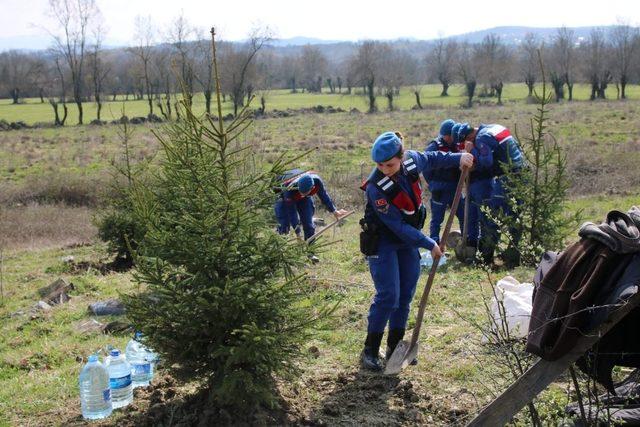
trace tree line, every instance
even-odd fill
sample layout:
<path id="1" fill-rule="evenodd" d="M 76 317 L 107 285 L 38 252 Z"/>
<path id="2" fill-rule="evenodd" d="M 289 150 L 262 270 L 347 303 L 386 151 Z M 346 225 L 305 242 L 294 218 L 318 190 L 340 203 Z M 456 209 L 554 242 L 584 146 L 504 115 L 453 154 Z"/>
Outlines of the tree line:
<path id="1" fill-rule="evenodd" d="M 272 36 L 268 28 L 254 28 L 244 42 L 223 42 L 219 43 L 220 82 L 224 101 L 232 101 L 234 114 L 255 94 L 260 100 L 260 111 L 265 112 L 270 90 L 287 89 L 291 92 L 361 94 L 367 97 L 369 112 L 378 110 L 378 97 L 384 99 L 390 111 L 402 87 L 409 87 L 415 97 L 415 108 L 422 108 L 421 89 L 428 82 L 442 85 L 441 96 L 448 96 L 451 84 L 463 84 L 469 107 L 478 96 L 493 96 L 501 103 L 504 84 L 508 82 L 524 82 L 531 97 L 541 74 L 536 51 L 541 50 L 556 101 L 573 99 L 573 88 L 576 83 L 588 83 L 591 88 L 591 100 L 612 97 L 608 87 L 615 86 L 615 99 L 626 99 L 626 85 L 640 81 L 640 34 L 637 27 L 625 23 L 603 29 L 594 29 L 587 38 L 577 38 L 571 29 L 560 28 L 552 39 L 544 41 L 531 32 L 516 44 L 508 44 L 496 34 L 490 34 L 477 44 L 451 38 L 435 40 L 426 54 L 415 54 L 409 44 L 368 40 L 352 44 L 350 53 L 341 58 L 329 56 L 317 46 L 307 45 L 294 52 L 284 53 L 271 45 Z M 80 125 L 83 121 L 82 102 L 96 102 L 99 121 L 103 102 L 121 95 L 126 99 L 146 100 L 149 114 L 171 119 L 178 115 L 176 93 L 204 93 L 206 112 L 210 112 L 214 81 L 212 72 L 211 49 L 204 32 L 193 27 L 182 14 L 165 28 L 159 29 L 149 17 L 136 17 L 134 43 L 126 48 L 105 48 L 103 43 L 105 32 L 95 0 L 50 0 L 50 9 L 58 24 L 57 29 L 50 32 L 53 46 L 46 51 L 28 52 L 14 50 L 0 53 L 0 97 L 10 98 L 15 105 L 28 96 L 52 106 L 56 125 L 64 125 L 70 103 L 77 105 Z"/>

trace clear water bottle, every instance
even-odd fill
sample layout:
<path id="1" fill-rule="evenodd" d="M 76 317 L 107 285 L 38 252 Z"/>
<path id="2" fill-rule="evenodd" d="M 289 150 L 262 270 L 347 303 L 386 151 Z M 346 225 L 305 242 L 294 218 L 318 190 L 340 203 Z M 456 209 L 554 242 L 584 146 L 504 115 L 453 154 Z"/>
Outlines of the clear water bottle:
<path id="1" fill-rule="evenodd" d="M 125 352 L 127 361 L 131 367 L 131 376 L 133 388 L 149 385 L 153 377 L 153 368 L 154 356 L 152 352 L 140 342 L 142 335 L 140 332 L 136 332 L 133 338 L 127 344 Z"/>
<path id="2" fill-rule="evenodd" d="M 88 362 L 83 368 L 79 377 L 79 383 L 82 415 L 86 419 L 99 419 L 104 418 L 110 415 L 112 411 L 112 407 L 109 376 L 107 370 L 100 362 L 96 354 L 89 356 Z"/>
<path id="3" fill-rule="evenodd" d="M 106 358 L 105 363 L 109 376 L 109 381 L 111 393 L 112 405 L 114 409 L 127 406 L 133 401 L 133 391 L 131 377 L 131 367 L 124 357 L 118 349 L 112 349 L 108 358 Z"/>
<path id="4" fill-rule="evenodd" d="M 433 263 L 433 259 L 430 251 L 426 251 L 421 254 L 420 264 L 423 268 L 428 269 L 432 268 Z M 443 254 L 440 258 L 438 265 L 438 267 L 440 267 L 446 264 L 447 260 L 446 255 Z"/>

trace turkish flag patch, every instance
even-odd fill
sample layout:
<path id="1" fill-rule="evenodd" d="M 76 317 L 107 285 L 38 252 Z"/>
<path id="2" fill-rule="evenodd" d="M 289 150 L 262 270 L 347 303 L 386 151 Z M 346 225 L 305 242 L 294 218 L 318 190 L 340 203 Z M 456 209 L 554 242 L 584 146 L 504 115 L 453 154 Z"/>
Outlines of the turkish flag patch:
<path id="1" fill-rule="evenodd" d="M 375 202 L 375 203 L 377 207 L 381 207 L 387 205 L 387 200 L 385 199 L 377 199 Z"/>

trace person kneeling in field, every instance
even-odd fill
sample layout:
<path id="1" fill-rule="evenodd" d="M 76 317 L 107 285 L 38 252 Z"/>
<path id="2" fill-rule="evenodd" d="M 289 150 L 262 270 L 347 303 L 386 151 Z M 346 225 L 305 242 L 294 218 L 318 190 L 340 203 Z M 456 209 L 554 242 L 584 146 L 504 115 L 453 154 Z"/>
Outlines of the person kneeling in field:
<path id="1" fill-rule="evenodd" d="M 422 192 L 419 174 L 438 168 L 455 168 L 473 165 L 473 156 L 468 153 L 457 153 L 404 151 L 402 134 L 395 132 L 386 132 L 377 137 L 372 147 L 371 156 L 376 166 L 361 188 L 366 192 L 367 199 L 364 217 L 360 222 L 363 229 L 360 238 L 361 251 L 367 258 L 376 293 L 369 310 L 367 334 L 361 357 L 361 364 L 364 369 L 380 371 L 383 367 L 378 354 L 385 328 L 389 325 L 386 356 L 390 356 L 397 345 L 404 336 L 411 302 L 420 272 L 420 256 L 418 247 L 430 250 L 434 258 L 443 254 L 435 241 L 421 232 L 426 216 L 426 209 L 422 203 Z"/>
<path id="2" fill-rule="evenodd" d="M 305 172 L 299 169 L 287 171 L 280 179 L 283 185 L 276 190 L 280 193 L 274 206 L 276 218 L 278 222 L 278 233 L 287 234 L 292 228 L 298 237 L 303 233 L 306 241 L 315 234 L 315 226 L 313 222 L 313 216 L 315 212 L 315 206 L 312 196 L 317 195 L 329 212 L 339 219 L 348 212 L 342 209 L 337 209 L 327 192 L 323 181 L 315 172 Z"/>

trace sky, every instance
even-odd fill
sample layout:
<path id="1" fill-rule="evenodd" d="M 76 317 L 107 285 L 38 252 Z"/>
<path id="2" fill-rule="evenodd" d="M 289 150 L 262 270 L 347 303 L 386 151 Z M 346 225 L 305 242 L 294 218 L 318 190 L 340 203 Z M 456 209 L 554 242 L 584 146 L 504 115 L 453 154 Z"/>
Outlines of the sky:
<path id="1" fill-rule="evenodd" d="M 506 1 L 498 0 L 460 0 L 456 1 L 408 0 L 371 1 L 325 0 L 308 1 L 300 0 L 190 0 L 174 1 L 152 0 L 96 0 L 107 29 L 106 45 L 127 45 L 132 43 L 134 31 L 134 19 L 136 15 L 149 16 L 159 29 L 166 29 L 181 12 L 191 25 L 203 30 L 215 25 L 223 39 L 230 40 L 245 39 L 252 26 L 268 25 L 278 39 L 301 36 L 329 40 L 395 39 L 399 38 L 430 39 L 500 26 L 525 26 L 540 27 L 612 25 L 622 20 L 633 25 L 640 23 L 640 0 L 579 1 L 557 0 Z M 46 48 L 50 39 L 45 28 L 56 29 L 49 13 L 49 0 L 0 0 L 0 49 L 15 48 Z"/>

